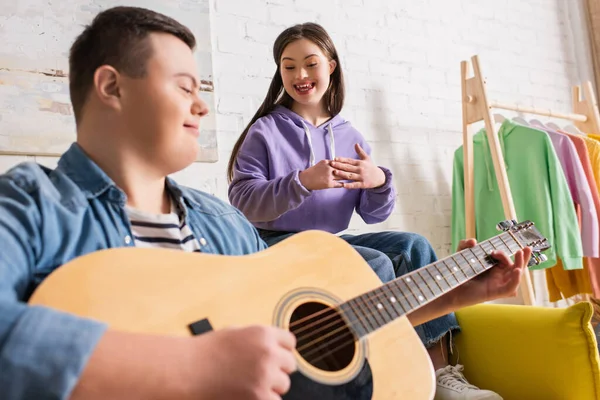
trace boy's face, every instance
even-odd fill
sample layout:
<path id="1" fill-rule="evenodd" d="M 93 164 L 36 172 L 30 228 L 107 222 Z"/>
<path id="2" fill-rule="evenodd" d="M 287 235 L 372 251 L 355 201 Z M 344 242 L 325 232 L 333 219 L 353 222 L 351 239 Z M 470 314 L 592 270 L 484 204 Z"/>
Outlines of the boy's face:
<path id="1" fill-rule="evenodd" d="M 121 113 L 122 121 L 125 125 L 125 131 L 132 141 L 128 140 L 140 155 L 152 160 L 152 165 L 167 175 L 185 168 L 193 162 L 197 156 L 200 118 L 208 112 L 207 106 L 199 97 L 199 81 L 196 62 L 191 49 L 182 41 L 173 35 L 152 33 L 149 38 L 153 49 L 151 57 L 147 60 L 145 77 L 137 79 L 123 77 L 121 96 L 122 109 Z"/>

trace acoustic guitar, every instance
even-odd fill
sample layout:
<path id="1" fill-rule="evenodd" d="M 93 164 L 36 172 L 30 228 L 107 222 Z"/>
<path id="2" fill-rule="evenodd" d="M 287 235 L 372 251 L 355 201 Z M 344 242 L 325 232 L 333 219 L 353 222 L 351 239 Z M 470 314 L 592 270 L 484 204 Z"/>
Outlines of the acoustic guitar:
<path id="1" fill-rule="evenodd" d="M 284 399 L 321 399 L 325 400 L 366 399 L 432 399 L 435 391 L 434 371 L 427 353 L 406 315 L 493 267 L 496 262 L 488 256 L 495 249 L 511 255 L 528 245 L 533 251 L 530 266 L 544 261 L 543 251 L 549 248 L 548 242 L 531 222 L 506 221 L 500 224 L 501 234 L 383 285 L 371 268 L 353 248 L 337 236 L 313 230 L 297 234 L 264 251 L 245 256 L 226 256 L 184 252 L 175 250 L 123 248 L 102 250 L 77 258 L 54 271 L 34 292 L 28 303 L 46 306 L 106 322 L 115 330 L 174 335 L 196 335 L 233 325 L 268 324 L 288 329 L 295 334 L 298 369 L 292 376 L 292 386 Z"/>

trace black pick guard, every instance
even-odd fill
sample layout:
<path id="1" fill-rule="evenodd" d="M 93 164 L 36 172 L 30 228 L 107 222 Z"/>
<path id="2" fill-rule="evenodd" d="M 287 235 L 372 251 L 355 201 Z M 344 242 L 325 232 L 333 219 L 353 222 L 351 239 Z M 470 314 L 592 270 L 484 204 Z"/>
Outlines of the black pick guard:
<path id="1" fill-rule="evenodd" d="M 338 385 L 328 385 L 315 382 L 298 371 L 294 372 L 291 376 L 291 389 L 283 396 L 283 400 L 368 400 L 372 399 L 373 387 L 372 373 L 368 361 L 366 361 L 359 374 L 352 380 L 344 384 Z M 202 319 L 189 325 L 189 328 L 193 335 L 199 335 L 211 331 L 213 327 L 207 319 Z"/>
<path id="2" fill-rule="evenodd" d="M 372 399 L 373 387 L 373 382 L 371 370 L 367 361 L 360 372 L 353 380 L 341 385 L 326 385 L 313 381 L 297 371 L 291 375 L 291 388 L 289 392 L 283 396 L 283 400 L 368 400 Z"/>

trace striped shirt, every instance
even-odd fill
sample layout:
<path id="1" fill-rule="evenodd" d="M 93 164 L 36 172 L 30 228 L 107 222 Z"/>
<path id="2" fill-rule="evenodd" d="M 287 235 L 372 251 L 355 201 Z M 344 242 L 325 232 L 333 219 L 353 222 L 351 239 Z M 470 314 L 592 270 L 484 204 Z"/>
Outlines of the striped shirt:
<path id="1" fill-rule="evenodd" d="M 131 227 L 136 247 L 145 248 L 160 248 L 179 249 L 190 252 L 200 252 L 200 246 L 198 241 L 184 219 L 180 217 L 175 201 L 172 201 L 171 213 L 167 214 L 155 214 L 143 212 L 126 206 L 126 210 L 131 223 Z"/>

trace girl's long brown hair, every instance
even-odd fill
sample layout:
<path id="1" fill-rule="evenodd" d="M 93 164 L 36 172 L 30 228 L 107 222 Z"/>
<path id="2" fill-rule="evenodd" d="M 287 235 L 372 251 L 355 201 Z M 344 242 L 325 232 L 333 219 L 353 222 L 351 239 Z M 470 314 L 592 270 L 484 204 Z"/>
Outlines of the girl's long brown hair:
<path id="1" fill-rule="evenodd" d="M 262 104 L 238 139 L 234 147 L 228 165 L 227 176 L 230 183 L 233 178 L 233 171 L 238 154 L 250 128 L 257 120 L 273 111 L 277 105 L 282 105 L 290 109 L 294 101 L 284 89 L 280 69 L 280 62 L 283 51 L 290 43 L 300 39 L 307 39 L 318 45 L 325 55 L 331 60 L 335 60 L 337 65 L 330 77 L 330 85 L 323 98 L 328 112 L 333 116 L 338 115 L 344 104 L 344 86 L 342 69 L 338 54 L 332 40 L 324 28 L 315 23 L 305 23 L 293 26 L 283 31 L 276 39 L 273 49 L 273 55 L 277 67 L 266 96 Z"/>

